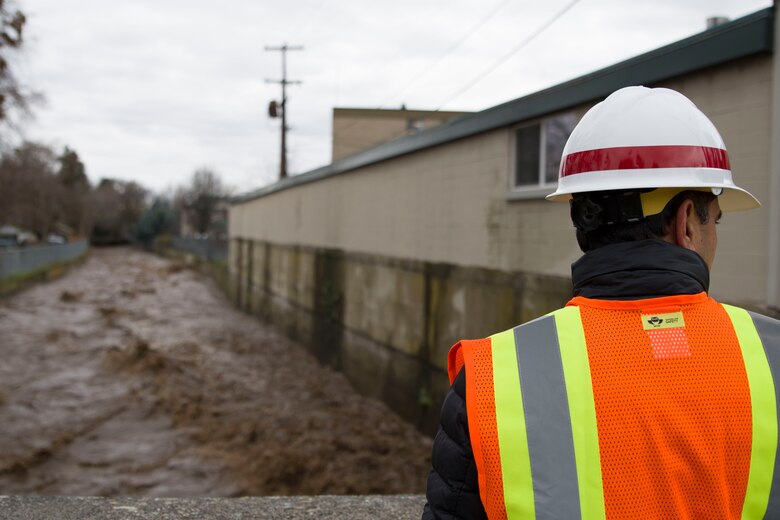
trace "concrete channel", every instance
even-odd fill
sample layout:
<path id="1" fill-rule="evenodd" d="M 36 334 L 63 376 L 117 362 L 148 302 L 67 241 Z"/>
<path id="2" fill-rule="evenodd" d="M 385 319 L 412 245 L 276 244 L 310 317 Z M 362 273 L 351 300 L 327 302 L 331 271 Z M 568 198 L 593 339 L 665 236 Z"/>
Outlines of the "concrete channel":
<path id="1" fill-rule="evenodd" d="M 278 516 L 282 518 L 353 518 L 349 516 L 321 516 L 328 511 L 357 511 L 355 518 L 402 518 L 421 509 L 432 440 L 380 402 L 357 394 L 342 374 L 318 363 L 312 354 L 274 329 L 234 308 L 208 278 L 178 262 L 127 248 L 95 249 L 89 259 L 58 280 L 35 285 L 0 302 L 0 495 L 14 495 L 0 500 L 0 518 L 134 518 L 155 508 L 172 518 L 178 508 L 190 515 L 176 518 L 272 518 L 286 507 L 300 516 Z M 234 497 L 291 496 L 287 498 L 238 498 Z M 384 494 L 403 495 L 407 498 L 375 497 Z M 395 517 L 393 508 L 403 508 L 404 514 Z M 79 499 L 66 497 L 98 496 L 107 498 Z M 63 514 L 46 516 L 46 508 Z"/>

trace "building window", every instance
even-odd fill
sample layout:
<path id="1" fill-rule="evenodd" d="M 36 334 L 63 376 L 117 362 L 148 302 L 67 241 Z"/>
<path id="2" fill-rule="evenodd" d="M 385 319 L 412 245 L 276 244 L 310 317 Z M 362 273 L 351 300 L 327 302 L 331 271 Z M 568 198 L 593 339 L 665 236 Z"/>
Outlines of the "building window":
<path id="1" fill-rule="evenodd" d="M 551 187 L 556 184 L 562 151 L 568 138 L 577 122 L 576 114 L 568 113 L 547 119 L 535 124 L 517 128 L 514 132 L 514 170 L 512 189 L 517 190 L 524 190 Z"/>
<path id="2" fill-rule="evenodd" d="M 408 135 L 413 135 L 419 133 L 425 129 L 425 122 L 424 118 L 408 118 L 407 121 L 406 130 Z"/>

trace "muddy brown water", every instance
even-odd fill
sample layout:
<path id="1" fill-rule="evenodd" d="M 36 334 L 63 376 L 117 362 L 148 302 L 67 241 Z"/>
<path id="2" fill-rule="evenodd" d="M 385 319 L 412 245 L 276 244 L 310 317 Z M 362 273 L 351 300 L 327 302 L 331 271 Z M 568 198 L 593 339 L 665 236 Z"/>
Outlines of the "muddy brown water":
<path id="1" fill-rule="evenodd" d="M 309 494 L 423 493 L 430 461 L 431 441 L 378 402 L 358 395 L 341 374 L 318 364 L 306 351 L 271 328 L 232 308 L 216 287 L 205 277 L 172 261 L 127 248 L 94 250 L 90 258 L 58 281 L 37 285 L 0 302 L 0 494 L 169 496 L 174 497 Z"/>

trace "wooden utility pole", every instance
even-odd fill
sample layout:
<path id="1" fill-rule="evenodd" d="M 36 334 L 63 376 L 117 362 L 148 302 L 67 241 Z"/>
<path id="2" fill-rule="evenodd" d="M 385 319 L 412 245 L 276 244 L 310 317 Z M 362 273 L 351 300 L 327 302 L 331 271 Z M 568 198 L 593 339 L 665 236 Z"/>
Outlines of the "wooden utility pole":
<path id="1" fill-rule="evenodd" d="M 286 85 L 299 84 L 302 82 L 287 80 L 286 61 L 286 55 L 287 51 L 296 50 L 303 50 L 303 46 L 291 46 L 285 43 L 281 46 L 276 47 L 266 46 L 265 51 L 280 51 L 282 54 L 282 80 L 272 80 L 266 79 L 266 83 L 277 83 L 282 85 L 282 92 L 281 103 L 278 105 L 281 110 L 281 142 L 280 165 L 280 181 L 288 176 L 287 167 L 286 138 L 287 128 L 287 108 Z M 278 117 L 277 103 L 272 101 L 269 107 L 269 115 L 272 117 Z"/>

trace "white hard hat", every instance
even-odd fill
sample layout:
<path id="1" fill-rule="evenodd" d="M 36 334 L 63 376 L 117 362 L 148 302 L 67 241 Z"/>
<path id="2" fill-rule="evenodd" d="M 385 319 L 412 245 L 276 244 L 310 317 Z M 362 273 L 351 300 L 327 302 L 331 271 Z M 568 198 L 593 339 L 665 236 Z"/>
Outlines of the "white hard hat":
<path id="1" fill-rule="evenodd" d="M 555 201 L 569 200 L 573 194 L 599 191 L 668 188 L 657 192 L 673 195 L 685 189 L 694 189 L 710 191 L 717 195 L 721 209 L 727 211 L 750 209 L 761 206 L 756 197 L 733 183 L 728 154 L 724 142 L 712 122 L 686 97 L 675 91 L 663 88 L 649 88 L 636 86 L 619 89 L 586 113 L 570 135 L 562 154 L 557 190 L 546 198 Z"/>

